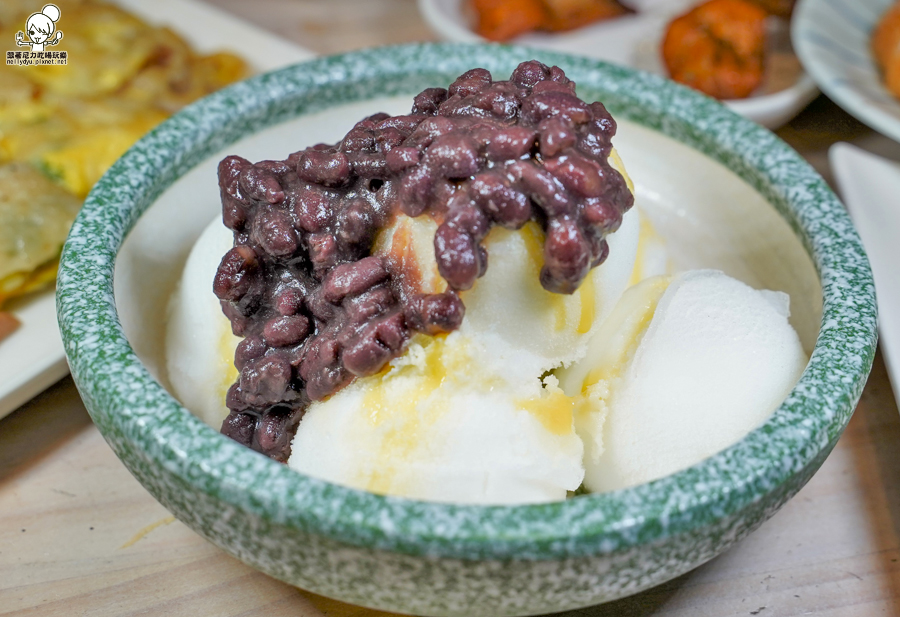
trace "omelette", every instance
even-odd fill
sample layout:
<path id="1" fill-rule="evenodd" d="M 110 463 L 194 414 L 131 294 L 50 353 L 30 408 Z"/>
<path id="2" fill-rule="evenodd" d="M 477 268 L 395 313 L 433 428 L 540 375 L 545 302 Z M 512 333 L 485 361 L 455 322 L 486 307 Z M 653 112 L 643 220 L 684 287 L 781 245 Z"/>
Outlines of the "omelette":
<path id="1" fill-rule="evenodd" d="M 197 54 L 181 37 L 168 28 L 151 25 L 113 5 L 93 0 L 75 0 L 65 3 L 60 25 L 65 31 L 65 38 L 55 50 L 67 51 L 70 60 L 66 65 L 6 66 L 0 73 L 0 310 L 8 299 L 47 287 L 54 282 L 58 257 L 69 228 L 85 196 L 108 167 L 146 132 L 186 104 L 247 75 L 247 67 L 241 59 L 229 53 Z M 0 40 L 12 41 L 34 9 L 34 2 L 13 0 L 0 5 Z"/>

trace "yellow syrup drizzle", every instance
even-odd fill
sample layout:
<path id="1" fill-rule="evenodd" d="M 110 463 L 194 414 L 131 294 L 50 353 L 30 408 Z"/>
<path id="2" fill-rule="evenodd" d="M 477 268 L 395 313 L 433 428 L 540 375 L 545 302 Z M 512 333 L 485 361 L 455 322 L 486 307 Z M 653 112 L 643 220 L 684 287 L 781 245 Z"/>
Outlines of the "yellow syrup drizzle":
<path id="1" fill-rule="evenodd" d="M 616 149 L 614 148 L 610 151 L 609 161 L 613 168 L 620 172 L 625 180 L 628 188 L 633 195 L 635 191 L 635 187 L 632 180 L 628 174 L 622 161 Z"/>
<path id="2" fill-rule="evenodd" d="M 551 433 L 555 435 L 562 435 L 572 431 L 574 414 L 581 396 L 571 397 L 567 396 L 560 389 L 555 389 L 541 397 L 516 401 L 519 406 L 530 413 Z"/>
<path id="3" fill-rule="evenodd" d="M 544 233 L 534 221 L 530 221 L 522 228 L 520 232 L 530 259 L 534 274 L 537 278 L 543 265 L 543 253 Z M 555 330 L 560 331 L 565 329 L 567 322 L 567 313 L 566 296 L 546 291 L 541 286 L 540 290 L 543 294 L 552 308 L 555 320 Z"/>
<path id="4" fill-rule="evenodd" d="M 615 333 L 610 337 L 610 343 L 600 358 L 595 358 L 597 364 L 584 379 L 582 391 L 586 392 L 590 387 L 601 381 L 609 381 L 618 377 L 636 350 L 654 315 L 659 301 L 671 282 L 671 278 L 666 276 L 656 276 L 644 280 L 637 286 L 629 288 L 612 313 L 600 328 L 615 328 Z M 598 336 L 604 336 L 605 332 L 598 332 Z"/>
<path id="5" fill-rule="evenodd" d="M 595 304 L 595 285 L 593 271 L 590 271 L 581 284 L 579 288 L 579 294 L 581 306 L 581 313 L 579 323 L 577 327 L 577 333 L 582 334 L 587 333 L 591 328 L 594 322 L 596 309 Z"/>
<path id="6" fill-rule="evenodd" d="M 646 256 L 649 245 L 656 244 L 660 245 L 664 242 L 649 219 L 640 212 L 638 247 L 634 265 L 629 282 L 629 287 L 635 285 L 643 280 L 646 276 Z"/>
<path id="7" fill-rule="evenodd" d="M 384 494 L 401 490 L 396 486 L 398 466 L 412 455 L 419 444 L 421 430 L 438 419 L 446 409 L 444 400 L 433 400 L 425 409 L 420 406 L 442 387 L 450 374 L 463 374 L 466 365 L 465 354 L 455 350 L 449 353 L 445 335 L 429 339 L 423 336 L 424 362 L 422 366 L 408 366 L 400 368 L 398 375 L 419 373 L 421 378 L 412 380 L 412 386 L 388 391 L 388 383 L 394 376 L 387 377 L 388 369 L 364 396 L 363 405 L 372 426 L 379 426 L 389 421 L 393 422 L 382 441 L 376 463 L 371 471 L 367 486 L 368 490 Z"/>
<path id="8" fill-rule="evenodd" d="M 226 397 L 228 390 L 237 379 L 239 374 L 234 364 L 235 349 L 239 339 L 232 334 L 229 323 L 224 323 L 219 342 L 219 356 L 222 364 L 219 372 L 222 376 L 222 380 L 220 386 L 222 394 L 220 400 L 224 401 Z"/>

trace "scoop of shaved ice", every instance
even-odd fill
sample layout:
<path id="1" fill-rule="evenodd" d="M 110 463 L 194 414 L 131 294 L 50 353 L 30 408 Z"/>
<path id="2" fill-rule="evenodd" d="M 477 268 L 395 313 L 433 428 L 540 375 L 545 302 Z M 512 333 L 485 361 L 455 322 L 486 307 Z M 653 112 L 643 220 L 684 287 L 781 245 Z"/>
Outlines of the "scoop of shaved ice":
<path id="1" fill-rule="evenodd" d="M 796 384 L 808 360 L 796 333 L 789 323 L 789 299 L 785 293 L 757 290 L 716 270 L 696 270 L 683 273 L 674 279 L 659 299 L 653 317 L 620 375 L 606 381 L 602 422 L 583 422 L 585 440 L 598 445 L 586 459 L 585 487 L 592 491 L 601 492 L 637 485 L 684 469 L 735 443 L 766 420 Z"/>

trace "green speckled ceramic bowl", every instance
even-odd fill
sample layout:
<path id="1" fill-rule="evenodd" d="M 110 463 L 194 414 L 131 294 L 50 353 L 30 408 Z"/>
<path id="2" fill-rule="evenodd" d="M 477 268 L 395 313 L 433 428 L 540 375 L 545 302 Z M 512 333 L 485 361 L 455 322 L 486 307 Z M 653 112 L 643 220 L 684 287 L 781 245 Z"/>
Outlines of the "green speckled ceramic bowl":
<path id="1" fill-rule="evenodd" d="M 57 295 L 59 320 L 73 377 L 97 426 L 126 466 L 161 503 L 207 539 L 249 564 L 277 578 L 323 595 L 366 606 L 421 615 L 493 616 L 538 614 L 594 604 L 631 594 L 684 573 L 720 553 L 766 520 L 811 477 L 836 443 L 859 398 L 875 352 L 875 293 L 866 257 L 844 209 L 820 177 L 798 155 L 770 133 L 709 100 L 663 79 L 586 59 L 520 48 L 445 44 L 376 49 L 321 59 L 247 80 L 196 103 L 153 130 L 112 167 L 89 196 L 62 254 Z M 608 494 L 582 496 L 559 503 L 510 507 L 455 506 L 377 496 L 306 477 L 226 440 L 186 411 L 153 376 L 151 352 L 135 351 L 143 323 L 125 323 L 135 304 L 164 307 L 165 287 L 178 274 L 170 266 L 173 250 L 183 258 L 191 239 L 170 250 L 164 246 L 187 225 L 176 218 L 153 218 L 162 197 L 181 187 L 190 170 L 210 169 L 210 159 L 247 136 L 281 131 L 274 125 L 373 97 L 414 93 L 427 86 L 445 85 L 472 66 L 483 66 L 504 79 L 520 61 L 534 57 L 563 67 L 585 98 L 598 98 L 637 131 L 666 140 L 732 175 L 786 231 L 815 281 L 805 300 L 822 312 L 810 335 L 811 361 L 797 386 L 771 418 L 739 443 L 689 469 L 645 485 Z M 141 281 L 113 282 L 113 273 L 127 266 L 120 251 L 130 230 L 147 224 L 142 243 L 153 265 Z M 187 193 L 173 210 L 189 218 L 198 200 Z M 215 179 L 210 172 L 203 181 L 216 196 Z M 781 271 L 794 272 L 793 262 L 784 261 Z M 756 253 L 779 254 L 770 245 Z M 722 196 L 724 210 L 735 199 Z"/>

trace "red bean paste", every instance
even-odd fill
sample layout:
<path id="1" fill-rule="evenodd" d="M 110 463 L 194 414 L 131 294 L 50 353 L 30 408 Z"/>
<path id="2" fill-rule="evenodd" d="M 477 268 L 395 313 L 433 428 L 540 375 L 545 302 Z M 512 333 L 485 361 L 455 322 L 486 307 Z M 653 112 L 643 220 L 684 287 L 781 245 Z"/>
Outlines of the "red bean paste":
<path id="1" fill-rule="evenodd" d="M 295 429 L 310 402 L 331 396 L 356 377 L 375 374 L 401 352 L 412 333 L 449 333 L 460 326 L 465 310 L 457 292 L 469 289 L 488 267 L 488 255 L 481 243 L 494 224 L 515 230 L 534 219 L 545 233 L 540 283 L 550 292 L 573 293 L 591 268 L 603 263 L 609 252 L 606 235 L 616 230 L 634 201 L 622 176 L 607 163 L 616 124 L 601 102 L 585 103 L 575 95 L 575 84 L 558 68 L 531 61 L 517 66 L 508 81 L 493 81 L 489 71 L 477 68 L 463 74 L 447 88 L 428 88 L 415 97 L 410 115 L 375 114 L 357 123 L 337 145 L 320 144 L 290 155 L 286 160 L 252 163 L 235 155 L 225 158 L 218 166 L 224 224 L 234 231 L 234 246 L 223 258 L 214 279 L 214 290 L 235 334 L 243 337 L 234 354 L 239 377 L 226 396 L 230 412 L 222 426 L 222 433 L 281 462 L 287 460 Z M 372 247 L 377 234 L 398 216 L 431 216 L 439 224 L 433 241 L 438 270 L 449 286 L 445 293 L 423 294 Z"/>

